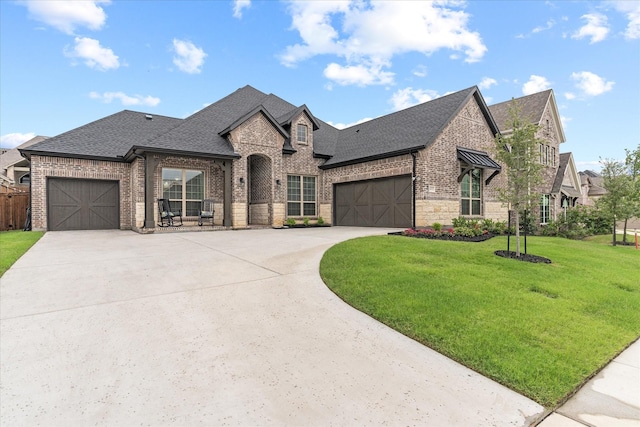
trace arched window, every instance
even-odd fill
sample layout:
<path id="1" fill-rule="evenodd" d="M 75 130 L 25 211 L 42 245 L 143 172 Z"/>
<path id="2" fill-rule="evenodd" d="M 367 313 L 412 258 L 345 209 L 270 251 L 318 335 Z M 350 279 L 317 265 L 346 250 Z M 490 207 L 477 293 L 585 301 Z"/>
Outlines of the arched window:
<path id="1" fill-rule="evenodd" d="M 30 184 L 30 174 L 25 174 L 19 179 L 19 183 L 22 184 Z"/>

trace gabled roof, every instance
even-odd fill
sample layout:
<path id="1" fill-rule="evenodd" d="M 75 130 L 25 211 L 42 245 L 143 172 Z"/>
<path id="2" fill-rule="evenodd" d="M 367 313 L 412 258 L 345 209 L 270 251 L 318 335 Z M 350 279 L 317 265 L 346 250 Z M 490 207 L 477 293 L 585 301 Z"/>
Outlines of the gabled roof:
<path id="1" fill-rule="evenodd" d="M 334 155 L 321 168 L 330 168 L 408 153 L 425 148 L 432 144 L 444 129 L 456 116 L 471 98 L 475 98 L 483 112 L 493 134 L 498 134 L 498 128 L 492 118 L 477 87 L 475 86 L 393 113 L 339 131 Z"/>
<path id="2" fill-rule="evenodd" d="M 546 108 L 551 108 L 552 115 L 555 121 L 561 143 L 566 141 L 559 114 L 555 100 L 555 96 L 552 89 L 551 89 L 506 101 L 489 106 L 491 113 L 501 132 L 505 133 L 510 130 L 509 122 L 510 118 L 509 113 L 509 109 L 511 102 L 515 101 L 520 108 L 523 116 L 527 118 L 533 123 L 537 125 L 542 125 L 541 121 Z"/>
<path id="3" fill-rule="evenodd" d="M 112 160 L 121 160 L 131 146 L 137 144 L 144 145 L 148 141 L 174 127 L 183 120 L 179 119 L 156 115 L 151 116 L 145 113 L 125 110 L 106 117 L 35 144 L 20 151 L 29 157 L 33 154 L 43 154 L 56 156 Z"/>
<path id="4" fill-rule="evenodd" d="M 559 165 L 551 191 L 554 194 L 562 192 L 572 197 L 579 197 L 581 194 L 580 189 L 581 181 L 576 169 L 571 151 L 567 153 L 561 153 L 559 156 Z M 572 182 L 572 186 L 563 185 L 564 177 L 568 174 L 571 182 Z"/>
<path id="5" fill-rule="evenodd" d="M 256 114 L 261 113 L 271 124 L 284 138 L 288 138 L 290 135 L 280 124 L 269 112 L 263 105 L 258 105 L 258 106 L 249 111 L 235 121 L 229 126 L 218 133 L 223 138 L 250 118 Z"/>
<path id="6" fill-rule="evenodd" d="M 312 123 L 313 129 L 314 131 L 319 129 L 320 127 L 319 123 L 311 113 L 308 108 L 304 103 L 303 105 L 297 108 L 286 114 L 278 119 L 279 123 L 284 126 L 290 126 L 292 122 L 293 118 L 303 113 L 306 114 Z"/>
<path id="7" fill-rule="evenodd" d="M 26 159 L 21 156 L 19 149 L 24 149 L 47 139 L 49 137 L 43 136 L 37 136 L 31 139 L 12 149 L 6 151 L 4 154 L 0 155 L 0 172 L 4 171 L 8 168 Z"/>

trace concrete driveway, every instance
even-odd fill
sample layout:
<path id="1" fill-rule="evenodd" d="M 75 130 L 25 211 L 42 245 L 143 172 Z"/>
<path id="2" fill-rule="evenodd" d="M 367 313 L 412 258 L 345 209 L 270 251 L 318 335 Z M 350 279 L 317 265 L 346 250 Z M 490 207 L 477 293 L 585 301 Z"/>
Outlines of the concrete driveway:
<path id="1" fill-rule="evenodd" d="M 362 235 L 383 234 L 388 230 L 336 227 L 311 229 L 235 231 L 141 235 L 126 231 L 49 232 L 1 278 L 0 313 L 0 424 L 9 426 L 28 425 L 64 426 L 77 425 L 319 425 L 523 426 L 537 420 L 544 410 L 541 406 L 405 337 L 348 306 L 327 289 L 319 277 L 318 266 L 323 252 L 335 243 Z"/>

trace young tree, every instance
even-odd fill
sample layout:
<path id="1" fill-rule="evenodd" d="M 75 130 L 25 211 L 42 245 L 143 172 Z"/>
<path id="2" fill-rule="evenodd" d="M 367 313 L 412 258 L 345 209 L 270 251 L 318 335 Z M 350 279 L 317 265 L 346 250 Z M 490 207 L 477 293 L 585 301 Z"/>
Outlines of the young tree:
<path id="1" fill-rule="evenodd" d="M 498 189 L 500 202 L 508 203 L 515 214 L 516 246 L 516 256 L 520 256 L 520 212 L 539 202 L 540 195 L 537 189 L 542 182 L 542 165 L 539 160 L 539 145 L 544 142 L 535 136 L 540 127 L 534 124 L 528 118 L 524 117 L 520 108 L 514 100 L 509 107 L 509 120 L 506 127 L 510 129 L 503 135 L 497 135 L 495 139 L 495 154 L 498 160 L 506 166 L 506 187 Z"/>
<path id="2" fill-rule="evenodd" d="M 624 229 L 623 242 L 626 243 L 627 233 L 627 224 L 629 219 L 633 217 L 640 219 L 640 143 L 637 148 L 633 151 L 625 149 L 626 154 L 625 165 L 631 182 L 630 183 L 631 187 L 628 199 L 629 207 L 627 215 L 624 220 Z"/>
<path id="3" fill-rule="evenodd" d="M 600 160 L 602 167 L 601 174 L 604 180 L 604 187 L 608 192 L 598 200 L 598 204 L 608 215 L 611 221 L 613 238 L 612 241 L 614 247 L 616 244 L 616 224 L 618 220 L 624 219 L 630 216 L 629 212 L 631 208 L 629 201 L 629 197 L 632 193 L 632 187 L 630 177 L 626 172 L 625 164 L 619 161 L 608 159 Z"/>

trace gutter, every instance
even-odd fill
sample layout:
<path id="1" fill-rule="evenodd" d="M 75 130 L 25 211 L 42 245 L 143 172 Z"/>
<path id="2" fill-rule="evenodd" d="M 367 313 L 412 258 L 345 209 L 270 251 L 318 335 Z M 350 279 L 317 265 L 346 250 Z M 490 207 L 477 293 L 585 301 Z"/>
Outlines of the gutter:
<path id="1" fill-rule="evenodd" d="M 425 145 L 416 146 L 395 151 L 354 159 L 344 161 L 327 165 L 326 163 L 318 167 L 324 170 L 329 169 L 363 163 L 365 162 L 383 159 L 402 155 L 411 154 L 416 152 L 421 149 L 425 149 Z"/>

